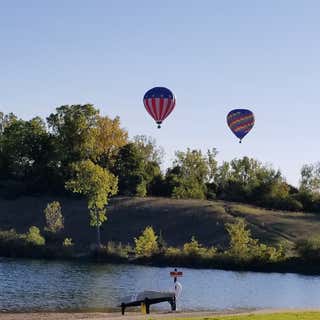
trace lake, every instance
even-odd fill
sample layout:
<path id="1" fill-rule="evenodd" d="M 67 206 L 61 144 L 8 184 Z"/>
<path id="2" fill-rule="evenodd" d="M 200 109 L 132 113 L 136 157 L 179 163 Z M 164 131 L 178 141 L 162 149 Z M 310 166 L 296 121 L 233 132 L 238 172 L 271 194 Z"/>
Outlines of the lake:
<path id="1" fill-rule="evenodd" d="M 81 311 L 100 310 L 113 310 L 119 302 L 121 297 L 131 295 L 144 290 L 173 290 L 173 282 L 169 275 L 173 268 L 163 268 L 129 265 L 123 265 L 52 261 L 0 259 L 0 311 L 9 311 L 77 310 Z M 178 309 L 183 310 L 220 310 L 274 308 L 320 308 L 320 276 L 306 276 L 294 274 L 271 274 L 248 272 L 236 272 L 216 270 L 201 270 L 180 268 L 185 273 L 181 281 L 183 288 L 182 294 L 178 302 Z M 170 310 L 169 304 L 165 303 L 157 306 L 152 306 L 152 309 Z"/>

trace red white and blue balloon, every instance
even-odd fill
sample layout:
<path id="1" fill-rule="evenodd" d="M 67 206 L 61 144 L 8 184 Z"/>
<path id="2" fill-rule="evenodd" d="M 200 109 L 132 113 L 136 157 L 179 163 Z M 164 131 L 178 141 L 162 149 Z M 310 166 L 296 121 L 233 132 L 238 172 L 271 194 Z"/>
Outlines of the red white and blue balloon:
<path id="1" fill-rule="evenodd" d="M 164 87 L 154 87 L 146 92 L 143 98 L 143 102 L 145 107 L 147 111 L 155 121 L 158 125 L 158 128 L 160 128 L 163 121 L 168 117 L 175 107 L 176 99 L 172 91 Z"/>
<path id="2" fill-rule="evenodd" d="M 231 111 L 230 111 L 228 115 L 227 116 L 227 123 L 232 132 L 241 140 L 239 141 L 241 144 L 242 139 L 248 134 L 253 127 L 255 122 L 255 118 L 253 112 L 247 109 L 235 109 Z"/>

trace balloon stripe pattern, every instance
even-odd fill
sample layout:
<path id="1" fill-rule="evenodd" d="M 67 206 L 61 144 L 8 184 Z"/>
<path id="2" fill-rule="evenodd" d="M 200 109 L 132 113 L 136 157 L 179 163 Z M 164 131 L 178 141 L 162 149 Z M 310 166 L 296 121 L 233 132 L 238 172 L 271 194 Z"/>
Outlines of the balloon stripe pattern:
<path id="1" fill-rule="evenodd" d="M 155 87 L 146 92 L 144 96 L 143 101 L 145 107 L 147 111 L 160 127 L 160 125 L 170 114 L 173 110 L 175 106 L 176 100 L 174 95 L 169 89 L 162 87 Z"/>
<path id="2" fill-rule="evenodd" d="M 253 112 L 249 110 L 245 109 L 235 109 L 231 111 L 230 111 L 228 115 L 227 116 L 227 121 L 228 125 L 231 130 L 240 140 L 241 143 L 241 141 L 249 132 L 253 127 L 255 122 L 255 120 Z"/>

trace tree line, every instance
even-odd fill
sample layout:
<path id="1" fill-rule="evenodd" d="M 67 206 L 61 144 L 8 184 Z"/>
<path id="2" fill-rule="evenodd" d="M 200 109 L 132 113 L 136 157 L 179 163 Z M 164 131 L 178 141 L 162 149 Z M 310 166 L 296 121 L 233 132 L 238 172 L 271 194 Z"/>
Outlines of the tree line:
<path id="1" fill-rule="evenodd" d="M 259 205 L 268 208 L 320 212 L 320 163 L 304 165 L 301 171 L 300 185 L 296 187 L 289 185 L 280 171 L 255 159 L 246 157 L 219 164 L 216 159 L 217 151 L 214 147 L 205 153 L 199 150 L 176 151 L 173 163 L 164 173 L 161 168 L 164 152 L 152 138 L 142 135 L 129 139 L 128 133 L 121 125 L 119 117 L 113 119 L 100 114 L 99 110 L 92 105 L 66 105 L 59 107 L 45 119 L 38 117 L 28 120 L 21 119 L 12 113 L 8 114 L 0 113 L 0 196 L 12 198 L 22 195 L 32 194 L 77 192 L 87 197 L 91 217 L 92 225 L 98 225 L 105 220 L 105 206 L 108 200 L 108 196 L 118 194 L 132 196 L 158 196 L 180 198 L 209 199 L 218 199 L 243 202 Z"/>

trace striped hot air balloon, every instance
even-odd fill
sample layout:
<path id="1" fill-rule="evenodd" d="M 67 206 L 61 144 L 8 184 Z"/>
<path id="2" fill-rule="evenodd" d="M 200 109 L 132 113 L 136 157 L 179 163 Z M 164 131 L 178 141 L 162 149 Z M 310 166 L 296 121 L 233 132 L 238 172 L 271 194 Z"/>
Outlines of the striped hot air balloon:
<path id="1" fill-rule="evenodd" d="M 154 87 L 145 93 L 143 100 L 144 105 L 146 109 L 151 116 L 156 122 L 158 124 L 158 128 L 161 128 L 162 123 L 170 114 L 173 110 L 175 106 L 176 100 L 174 94 L 168 89 L 164 87 Z"/>
<path id="2" fill-rule="evenodd" d="M 255 122 L 255 118 L 253 112 L 249 110 L 245 109 L 235 109 L 231 111 L 230 111 L 227 116 L 227 121 L 228 125 L 231 130 L 240 140 L 239 142 L 241 143 L 242 139 L 248 134 L 253 127 Z"/>

